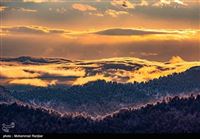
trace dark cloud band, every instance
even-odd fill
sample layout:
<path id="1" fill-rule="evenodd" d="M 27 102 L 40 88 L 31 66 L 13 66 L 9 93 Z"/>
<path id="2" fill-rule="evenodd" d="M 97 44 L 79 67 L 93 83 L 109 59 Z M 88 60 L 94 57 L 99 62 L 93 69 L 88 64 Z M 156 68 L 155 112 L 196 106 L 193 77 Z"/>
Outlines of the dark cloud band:
<path id="1" fill-rule="evenodd" d="M 165 32 L 153 31 L 141 30 L 127 29 L 123 29 L 117 28 L 119 29 L 111 29 L 95 32 L 94 34 L 104 35 L 119 36 L 124 36 L 139 35 L 146 35 L 161 34 L 174 34 L 174 32 Z"/>

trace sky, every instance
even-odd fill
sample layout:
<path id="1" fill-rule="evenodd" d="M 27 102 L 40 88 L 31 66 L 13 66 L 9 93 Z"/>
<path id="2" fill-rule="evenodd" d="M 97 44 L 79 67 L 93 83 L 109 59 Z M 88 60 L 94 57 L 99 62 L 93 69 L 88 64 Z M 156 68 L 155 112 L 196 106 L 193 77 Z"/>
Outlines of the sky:
<path id="1" fill-rule="evenodd" d="M 188 61 L 200 61 L 200 4 L 199 0 L 1 0 L 0 6 L 1 24 L 0 30 L 1 42 L 1 57 L 31 56 L 40 57 L 63 57 L 69 59 L 96 59 L 116 57 L 134 57 L 151 60 L 162 61 L 167 61 L 173 56 L 179 56 Z"/>

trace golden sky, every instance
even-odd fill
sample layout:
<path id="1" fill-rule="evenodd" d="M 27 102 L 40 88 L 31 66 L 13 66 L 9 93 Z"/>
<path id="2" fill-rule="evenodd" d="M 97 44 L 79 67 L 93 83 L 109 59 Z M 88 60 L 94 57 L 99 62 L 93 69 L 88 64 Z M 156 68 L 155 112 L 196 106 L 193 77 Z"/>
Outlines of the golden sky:
<path id="1" fill-rule="evenodd" d="M 200 5 L 199 0 L 72 0 L 1 0 L 0 6 L 1 22 L 0 34 L 1 36 L 1 56 L 9 56 L 13 57 L 25 55 L 43 57 L 64 57 L 70 59 L 94 59 L 114 57 L 136 57 L 153 60 L 162 61 L 166 61 L 173 56 L 180 56 L 184 59 L 189 60 L 200 60 L 200 42 L 199 38 L 200 34 Z"/>

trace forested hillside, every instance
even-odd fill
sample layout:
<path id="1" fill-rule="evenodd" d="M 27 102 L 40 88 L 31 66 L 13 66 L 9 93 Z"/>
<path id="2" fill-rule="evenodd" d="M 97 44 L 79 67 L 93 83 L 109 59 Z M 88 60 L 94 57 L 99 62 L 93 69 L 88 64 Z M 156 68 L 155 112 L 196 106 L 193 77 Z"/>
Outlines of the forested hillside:
<path id="1" fill-rule="evenodd" d="M 127 109 L 121 110 L 115 114 L 109 115 L 103 118 L 95 119 L 95 120 L 85 116 L 80 115 L 68 114 L 64 114 L 62 115 L 53 111 L 27 106 L 19 105 L 15 103 L 13 104 L 0 104 L 0 124 L 5 123 L 10 124 L 8 123 L 15 122 L 15 128 L 9 130 L 13 133 L 200 133 L 200 96 L 195 97 L 191 96 L 188 98 L 183 98 L 175 97 L 171 99 L 169 98 L 155 105 L 148 105 L 137 110 L 131 109 Z"/>
<path id="2" fill-rule="evenodd" d="M 185 95 L 199 93 L 200 91 L 200 67 L 194 67 L 184 72 L 164 77 L 150 81 L 146 83 L 135 83 L 123 84 L 111 82 L 100 81 L 91 82 L 85 85 L 79 86 L 73 86 L 69 88 L 62 87 L 62 88 L 57 87 L 41 88 L 34 88 L 28 91 L 13 91 L 9 94 L 13 97 L 23 102 L 55 109 L 59 111 L 78 112 L 86 112 L 94 116 L 97 115 L 103 115 L 117 110 L 121 108 L 132 106 L 142 105 L 150 102 L 159 100 L 166 96 Z"/>

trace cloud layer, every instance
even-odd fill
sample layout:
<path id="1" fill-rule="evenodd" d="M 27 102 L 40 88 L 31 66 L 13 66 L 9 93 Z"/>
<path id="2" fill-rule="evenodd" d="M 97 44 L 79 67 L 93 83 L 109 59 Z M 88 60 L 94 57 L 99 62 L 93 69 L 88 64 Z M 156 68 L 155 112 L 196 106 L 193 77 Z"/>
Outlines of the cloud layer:
<path id="1" fill-rule="evenodd" d="M 95 33 L 101 35 L 117 36 L 125 36 L 140 35 L 146 35 L 161 34 L 174 34 L 174 32 L 166 32 L 162 31 L 164 32 L 160 31 L 161 32 L 157 31 L 153 31 L 141 30 L 127 29 L 123 29 L 117 28 L 119 29 L 109 29 L 97 32 Z"/>
<path id="2" fill-rule="evenodd" d="M 86 4 L 73 4 L 72 7 L 77 10 L 85 12 L 83 11 L 96 11 L 97 9 L 96 8 Z"/>
<path id="3" fill-rule="evenodd" d="M 183 60 L 179 57 L 173 57 L 170 61 L 166 63 L 150 61 L 140 59 L 136 58 L 128 58 L 130 57 L 122 58 L 115 58 L 96 60 L 86 60 L 72 61 L 61 59 L 52 58 L 50 59 L 40 59 L 28 57 L 21 57 L 19 58 L 8 58 L 0 60 L 1 64 L 1 70 L 0 77 L 4 80 L 0 80 L 5 84 L 16 85 L 28 85 L 45 87 L 53 85 L 82 85 L 92 81 L 101 80 L 117 82 L 121 83 L 140 82 L 147 81 L 175 73 L 183 72 L 188 69 L 194 66 L 199 66 L 200 62 L 187 62 Z M 57 61 L 57 63 L 51 61 Z"/>
<path id="4" fill-rule="evenodd" d="M 2 38 L 2 47 L 1 48 L 2 56 L 19 56 L 24 55 L 54 57 L 66 57 L 72 59 L 93 59 L 113 57 L 130 56 L 138 57 L 153 60 L 162 61 L 166 60 L 175 55 L 179 55 L 187 60 L 199 60 L 200 58 L 199 54 L 200 50 L 199 45 L 199 21 L 200 17 L 199 10 L 200 5 L 198 0 L 188 1 L 190 0 L 153 0 L 149 1 L 145 0 L 117 0 L 107 1 L 109 0 L 93 1 L 79 0 L 75 1 L 53 0 L 18 0 L 17 2 L 14 0 L 2 0 L 1 3 L 0 9 L 2 25 L 0 29 L 0 34 Z"/>

